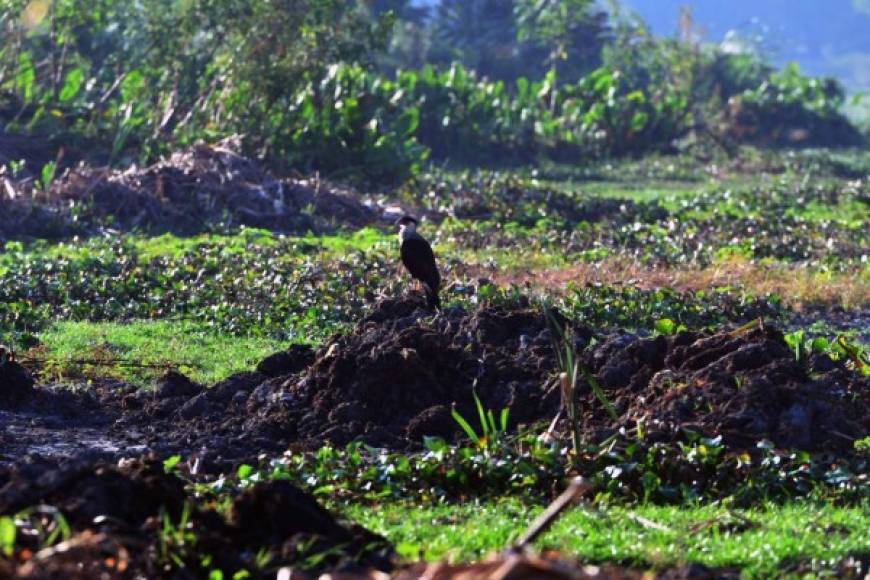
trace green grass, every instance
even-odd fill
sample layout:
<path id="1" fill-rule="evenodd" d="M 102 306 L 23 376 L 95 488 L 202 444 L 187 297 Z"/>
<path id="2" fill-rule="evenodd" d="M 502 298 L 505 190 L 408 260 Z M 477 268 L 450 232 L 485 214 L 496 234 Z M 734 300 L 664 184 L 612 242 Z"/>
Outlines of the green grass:
<path id="1" fill-rule="evenodd" d="M 778 575 L 790 565 L 808 561 L 834 563 L 849 556 L 870 552 L 870 511 L 867 506 L 843 507 L 813 503 L 792 503 L 782 506 L 767 506 L 736 512 L 722 506 L 680 507 L 647 506 L 602 508 L 598 510 L 572 509 L 535 545 L 539 548 L 553 548 L 570 557 L 591 563 L 620 563 L 641 568 L 677 566 L 688 563 L 698 563 L 711 567 L 738 567 L 748 578 Z M 473 560 L 508 546 L 541 510 L 542 506 L 528 507 L 517 499 L 480 504 L 444 505 L 435 507 L 394 504 L 372 507 L 353 505 L 344 507 L 345 515 L 394 542 L 404 557 L 432 560 L 447 558 L 454 561 Z M 656 523 L 655 527 L 641 523 L 637 517 Z"/>
<path id="2" fill-rule="evenodd" d="M 140 262 L 144 263 L 157 258 L 168 258 L 177 259 L 206 247 L 220 246 L 223 256 L 239 255 L 254 248 L 275 247 L 280 238 L 296 244 L 297 253 L 301 255 L 324 251 L 335 256 L 354 251 L 366 251 L 395 242 L 393 236 L 370 226 L 354 232 L 344 232 L 328 235 L 280 236 L 267 230 L 252 228 L 243 228 L 233 234 L 210 233 L 181 237 L 171 234 L 147 237 L 139 235 L 126 236 L 126 240 L 136 252 Z M 4 243 L 0 252 L 0 267 L 9 267 L 15 260 L 25 257 L 64 258 L 73 261 L 87 260 L 95 255 L 94 244 L 86 242 L 54 243 L 38 240 L 27 244 L 15 241 Z"/>
<path id="3" fill-rule="evenodd" d="M 31 357 L 48 359 L 42 372 L 64 379 L 94 376 L 111 376 L 141 384 L 148 382 L 163 373 L 163 367 L 174 366 L 195 380 L 205 384 L 211 384 L 237 372 L 252 370 L 262 358 L 287 346 L 286 343 L 266 338 L 239 337 L 220 333 L 206 326 L 189 322 L 157 321 L 134 321 L 125 323 L 58 322 L 40 334 L 41 346 Z M 88 360 L 116 361 L 121 364 L 96 365 L 73 362 Z M 131 363 L 152 365 L 156 367 L 126 366 Z"/>

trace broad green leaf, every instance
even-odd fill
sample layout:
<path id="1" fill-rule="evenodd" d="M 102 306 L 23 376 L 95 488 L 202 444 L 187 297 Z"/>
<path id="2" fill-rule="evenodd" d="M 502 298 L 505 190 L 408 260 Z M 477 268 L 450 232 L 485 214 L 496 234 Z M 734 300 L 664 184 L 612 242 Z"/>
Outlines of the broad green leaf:
<path id="1" fill-rule="evenodd" d="M 80 67 L 76 67 L 67 73 L 64 84 L 59 94 L 59 100 L 64 103 L 71 101 L 78 95 L 82 86 L 85 76 L 84 70 Z"/>
<path id="2" fill-rule="evenodd" d="M 0 547 L 6 557 L 11 557 L 13 553 L 16 539 L 17 529 L 14 520 L 10 517 L 2 517 L 0 520 Z"/>

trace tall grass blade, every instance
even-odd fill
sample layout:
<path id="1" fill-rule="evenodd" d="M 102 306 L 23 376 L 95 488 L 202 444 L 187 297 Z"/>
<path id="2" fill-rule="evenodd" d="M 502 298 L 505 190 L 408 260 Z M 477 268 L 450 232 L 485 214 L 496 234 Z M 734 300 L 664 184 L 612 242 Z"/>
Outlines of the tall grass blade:
<path id="1" fill-rule="evenodd" d="M 484 408 L 476 392 L 473 392 L 473 396 L 478 414 L 480 424 L 482 429 L 482 433 L 483 437 L 488 437 L 490 434 L 489 426 L 488 425 L 486 415 Z"/>
<path id="2" fill-rule="evenodd" d="M 475 431 L 462 415 L 454 408 L 451 409 L 451 414 L 453 418 L 464 432 L 473 442 L 478 443 L 480 439 Z"/>
<path id="3" fill-rule="evenodd" d="M 613 421 L 618 421 L 618 415 L 609 399 L 601 387 L 596 377 L 591 374 L 587 369 L 583 368 L 582 371 L 585 379 L 590 386 L 594 394 L 605 409 L 608 414 Z"/>

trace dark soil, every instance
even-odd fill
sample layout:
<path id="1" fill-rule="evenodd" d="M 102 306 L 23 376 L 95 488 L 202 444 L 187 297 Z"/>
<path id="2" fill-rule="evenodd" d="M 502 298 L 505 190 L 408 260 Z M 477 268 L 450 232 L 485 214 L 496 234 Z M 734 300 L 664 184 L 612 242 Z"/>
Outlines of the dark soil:
<path id="1" fill-rule="evenodd" d="M 10 514 L 42 504 L 58 507 L 69 521 L 74 534 L 60 549 L 37 551 L 26 561 L 0 563 L 0 576 L 28 573 L 37 577 L 161 576 L 159 532 L 164 516 L 178 523 L 191 498 L 179 479 L 165 472 L 161 459 L 178 452 L 190 473 L 225 473 L 240 462 L 256 463 L 262 454 L 279 453 L 289 447 L 358 441 L 395 448 L 417 447 L 424 436 L 463 437 L 449 412 L 454 406 L 475 425 L 474 390 L 487 409 L 509 408 L 512 425 L 552 419 L 560 404 L 549 332 L 540 311 L 525 304 L 487 306 L 470 312 L 455 308 L 436 314 L 427 311 L 421 296 L 383 301 L 347 335 L 332 337 L 317 351 L 298 345 L 262 360 L 256 371 L 239 374 L 206 388 L 171 370 L 150 390 L 107 380 L 79 389 L 33 386 L 29 374 L 11 360 L 0 366 L 0 514 Z M 629 333 L 595 338 L 589 328 L 575 328 L 576 348 L 586 350 L 583 360 L 617 410 L 616 422 L 582 383 L 580 399 L 585 435 L 596 440 L 643 423 L 647 439 L 654 441 L 684 440 L 688 431 L 722 439 L 729 448 L 753 448 L 761 438 L 780 446 L 846 454 L 870 429 L 870 380 L 823 356 L 797 362 L 777 329 L 761 326 L 740 332 L 683 333 L 670 337 L 640 337 Z M 215 566 L 235 570 L 250 564 L 243 560 L 264 549 L 272 551 L 275 566 L 294 563 L 321 570 L 391 569 L 391 550 L 384 540 L 365 530 L 341 525 L 309 496 L 286 481 L 273 481 L 239 492 L 224 512 L 195 507 L 187 515 L 197 538 L 196 554 L 213 554 Z M 200 564 L 180 547 L 176 555 L 195 571 Z"/>
<path id="2" fill-rule="evenodd" d="M 273 555 L 269 568 L 306 564 L 307 569 L 358 572 L 370 569 L 391 570 L 393 553 L 385 539 L 357 526 L 345 527 L 311 497 L 285 480 L 257 484 L 236 496 L 226 514 L 191 506 L 184 516 L 184 505 L 204 505 L 188 495 L 180 478 L 166 473 L 161 461 L 148 459 L 123 461 L 119 467 L 99 462 L 72 462 L 56 467 L 25 465 L 0 471 L 0 514 L 12 514 L 37 505 L 53 506 L 63 513 L 75 535 L 60 548 L 39 551 L 38 541 L 25 539 L 23 548 L 35 555 L 16 568 L 8 561 L 0 563 L 0 575 L 7 577 L 15 573 L 31 577 L 91 578 L 93 573 L 139 577 L 162 577 L 162 566 L 169 564 L 159 539 L 165 519 L 176 525 L 184 518 L 189 522 L 188 531 L 196 536 L 186 551 L 182 545 L 168 547 L 194 577 L 203 577 L 211 566 L 226 570 L 251 569 L 251 555 L 266 549 Z M 203 569 L 196 554 L 213 556 L 213 563 Z"/>
<path id="3" fill-rule="evenodd" d="M 711 436 L 722 436 L 731 447 L 753 447 L 759 440 L 768 439 L 781 447 L 811 450 L 847 450 L 870 429 L 870 378 L 862 377 L 825 356 L 815 356 L 807 361 L 797 361 L 778 330 L 771 328 L 758 328 L 744 333 L 682 333 L 670 338 L 641 339 L 630 334 L 611 338 L 586 359 L 601 385 L 610 396 L 621 418 L 620 425 L 630 427 L 643 420 L 647 433 L 654 438 L 671 439 L 681 429 Z"/>
<path id="4" fill-rule="evenodd" d="M 33 380 L 28 372 L 17 362 L 0 357 L 0 410 L 9 409 L 13 409 L 30 398 L 33 391 Z"/>
<path id="5" fill-rule="evenodd" d="M 561 404 L 549 331 L 539 311 L 526 305 L 490 306 L 469 312 L 457 308 L 434 315 L 426 310 L 421 297 L 382 301 L 349 334 L 331 338 L 316 352 L 302 345 L 266 358 L 253 372 L 238 374 L 206 389 L 176 372 L 170 372 L 151 390 L 106 380 L 79 391 L 47 387 L 30 388 L 14 366 L 0 372 L 20 379 L 1 383 L 0 463 L 18 460 L 24 455 L 86 455 L 117 458 L 152 451 L 162 456 L 177 453 L 198 462 L 201 470 L 222 470 L 265 453 L 283 451 L 291 444 L 314 447 L 326 442 L 341 444 L 356 440 L 379 446 L 402 448 L 419 446 L 424 436 L 463 437 L 450 412 L 453 406 L 476 426 L 475 391 L 487 410 L 509 409 L 512 426 L 552 419 Z M 641 421 L 646 436 L 655 442 L 683 439 L 688 431 L 710 437 L 722 436 L 727 447 L 752 449 L 763 438 L 785 448 L 849 452 L 854 441 L 870 433 L 870 380 L 823 356 L 797 361 L 777 329 L 761 327 L 742 332 L 683 333 L 670 337 L 643 337 L 625 333 L 602 338 L 584 354 L 584 362 L 606 393 L 619 417 L 614 422 L 583 380 L 579 387 L 585 435 L 600 440 L 620 429 L 633 430 Z M 576 328 L 576 347 L 581 350 L 594 338 L 590 329 Z"/>
<path id="6" fill-rule="evenodd" d="M 239 154 L 240 142 L 228 138 L 214 146 L 198 144 L 147 167 L 122 170 L 82 165 L 67 170 L 55 180 L 47 191 L 37 189 L 31 176 L 18 180 L 0 175 L 0 238 L 62 238 L 77 234 L 90 234 L 107 227 L 128 231 L 135 229 L 151 233 L 171 232 L 180 235 L 202 232 L 220 225 L 228 227 L 243 226 L 267 228 L 275 232 L 296 233 L 333 231 L 338 226 L 359 228 L 377 221 L 379 212 L 354 191 L 315 179 L 279 178 L 264 170 L 254 161 Z"/>
<path id="7" fill-rule="evenodd" d="M 397 446 L 421 442 L 424 435 L 451 437 L 458 431 L 449 409 L 454 405 L 466 418 L 476 414 L 472 396 L 473 388 L 488 409 L 509 408 L 513 423 L 528 423 L 555 414 L 559 395 L 547 392 L 547 378 L 554 369 L 548 337 L 541 315 L 531 308 L 488 308 L 469 313 L 457 309 L 431 318 L 420 301 L 410 300 L 381 302 L 373 313 L 359 323 L 350 335 L 333 338 L 319 350 L 315 361 L 300 378 L 273 385 L 283 397 L 271 396 L 264 408 L 256 398 L 247 408 L 258 413 L 256 424 L 297 440 L 345 443 L 359 438 L 376 445 Z"/>

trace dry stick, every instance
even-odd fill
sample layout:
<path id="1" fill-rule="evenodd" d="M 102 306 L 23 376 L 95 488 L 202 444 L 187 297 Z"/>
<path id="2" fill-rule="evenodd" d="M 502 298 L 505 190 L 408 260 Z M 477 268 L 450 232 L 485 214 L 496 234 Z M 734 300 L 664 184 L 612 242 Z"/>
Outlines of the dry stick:
<path id="1" fill-rule="evenodd" d="M 512 553 L 522 552 L 531 543 L 552 526 L 565 510 L 594 487 L 590 481 L 582 477 L 576 477 L 571 482 L 566 490 L 555 500 L 551 503 L 543 513 L 536 518 L 523 535 L 508 551 Z"/>

